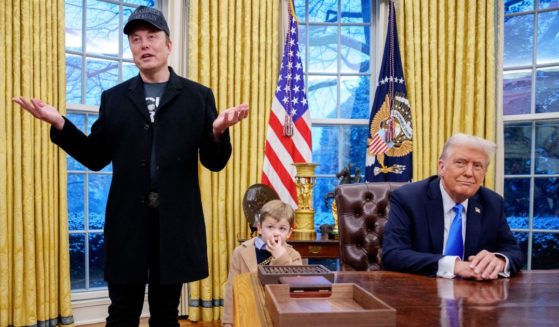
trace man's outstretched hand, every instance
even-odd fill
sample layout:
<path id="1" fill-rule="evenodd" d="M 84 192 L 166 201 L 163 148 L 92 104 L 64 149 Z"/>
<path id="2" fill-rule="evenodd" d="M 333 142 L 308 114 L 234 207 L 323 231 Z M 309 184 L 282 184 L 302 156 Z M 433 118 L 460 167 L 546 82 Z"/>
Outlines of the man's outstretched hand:
<path id="1" fill-rule="evenodd" d="M 248 116 L 248 112 L 249 108 L 248 104 L 240 104 L 236 106 L 225 110 L 220 113 L 213 123 L 213 132 L 214 136 L 219 137 L 226 129 L 244 119 Z"/>
<path id="2" fill-rule="evenodd" d="M 57 110 L 57 109 L 50 105 L 46 104 L 40 99 L 32 99 L 28 100 L 21 96 L 17 96 L 12 98 L 12 100 L 34 116 L 36 118 L 46 122 L 50 124 L 58 130 L 62 130 L 64 123 L 64 119 Z"/>

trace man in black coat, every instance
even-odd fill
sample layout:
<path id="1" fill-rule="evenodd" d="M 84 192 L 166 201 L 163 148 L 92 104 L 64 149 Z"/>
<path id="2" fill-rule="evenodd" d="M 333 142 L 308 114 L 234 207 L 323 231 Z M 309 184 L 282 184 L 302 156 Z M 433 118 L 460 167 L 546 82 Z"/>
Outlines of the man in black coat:
<path id="1" fill-rule="evenodd" d="M 103 92 L 97 121 L 93 125 L 90 136 L 86 136 L 54 108 L 37 99 L 27 100 L 20 96 L 12 99 L 36 117 L 51 124 L 51 140 L 90 170 L 99 170 L 113 162 L 113 177 L 106 210 L 105 231 L 105 275 L 111 300 L 106 326 L 137 326 L 144 299 L 145 283 L 149 283 L 150 326 L 178 326 L 178 306 L 182 283 L 203 279 L 208 276 L 206 234 L 198 180 L 198 159 L 209 170 L 218 171 L 224 168 L 232 152 L 228 128 L 248 116 L 248 106 L 244 104 L 224 111 L 218 115 L 213 94 L 209 88 L 178 76 L 168 65 L 168 57 L 172 48 L 168 26 L 162 13 L 156 9 L 140 6 L 130 17 L 124 28 L 139 75 Z"/>

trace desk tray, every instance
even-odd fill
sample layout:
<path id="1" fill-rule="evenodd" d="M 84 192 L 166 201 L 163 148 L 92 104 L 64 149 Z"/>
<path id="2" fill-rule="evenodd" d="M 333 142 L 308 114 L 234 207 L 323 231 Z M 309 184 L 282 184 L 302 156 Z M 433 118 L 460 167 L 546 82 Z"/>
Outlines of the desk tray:
<path id="1" fill-rule="evenodd" d="M 314 326 L 345 326 L 349 324 L 353 326 L 395 326 L 396 320 L 396 310 L 385 303 L 361 287 L 353 283 L 333 284 L 331 297 L 303 298 L 294 298 L 290 296 L 289 285 L 283 284 L 269 284 L 265 286 L 265 301 L 267 309 L 272 319 L 274 326 L 278 327 L 295 326 L 299 327 Z"/>
<path id="2" fill-rule="evenodd" d="M 270 265 L 265 266 L 258 266 L 258 277 L 262 285 L 271 284 L 279 284 L 279 277 L 298 276 L 321 276 L 333 283 L 334 281 L 334 273 L 322 265 L 288 265 L 284 266 Z"/>

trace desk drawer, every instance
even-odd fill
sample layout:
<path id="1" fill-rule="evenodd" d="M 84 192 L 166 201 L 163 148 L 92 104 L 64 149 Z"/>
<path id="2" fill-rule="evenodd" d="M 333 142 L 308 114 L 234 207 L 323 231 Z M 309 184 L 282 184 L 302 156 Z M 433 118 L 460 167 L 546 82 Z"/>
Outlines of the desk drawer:
<path id="1" fill-rule="evenodd" d="M 304 242 L 299 242 L 295 243 L 290 243 L 301 255 L 304 258 L 339 258 L 339 246 L 337 243 L 327 244 L 318 244 L 311 242 L 308 243 Z"/>

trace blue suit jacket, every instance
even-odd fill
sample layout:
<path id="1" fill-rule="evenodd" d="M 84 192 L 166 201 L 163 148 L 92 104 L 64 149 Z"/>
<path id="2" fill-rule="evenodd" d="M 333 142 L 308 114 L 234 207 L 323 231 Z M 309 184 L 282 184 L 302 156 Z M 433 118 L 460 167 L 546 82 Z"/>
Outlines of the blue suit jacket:
<path id="1" fill-rule="evenodd" d="M 440 189 L 440 180 L 436 175 L 427 179 L 400 187 L 391 194 L 389 218 L 385 228 L 383 244 L 383 256 L 382 260 L 384 269 L 431 275 L 436 275 L 439 259 L 443 258 L 444 218 L 442 197 Z M 523 266 L 523 255 L 507 223 L 503 209 L 503 198 L 496 193 L 482 186 L 477 193 L 469 199 L 468 203 L 464 255 L 465 259 L 483 250 L 501 253 L 509 258 L 511 274 L 517 271 Z"/>

